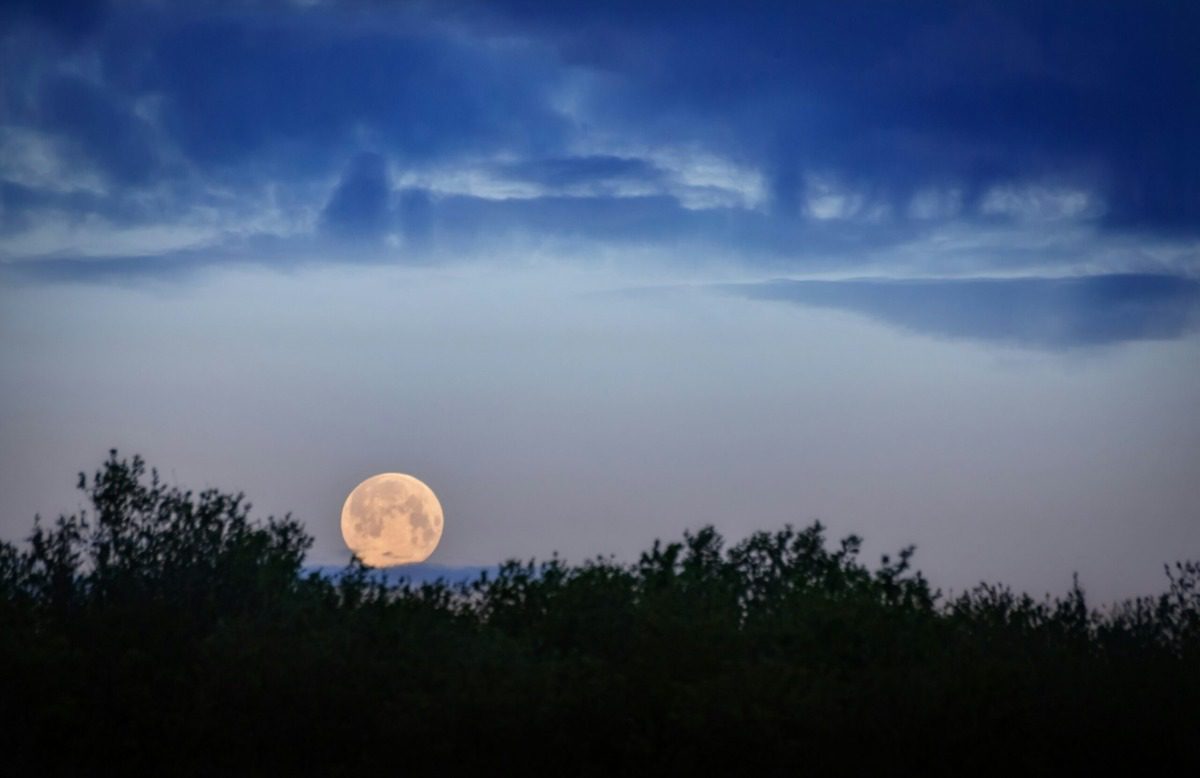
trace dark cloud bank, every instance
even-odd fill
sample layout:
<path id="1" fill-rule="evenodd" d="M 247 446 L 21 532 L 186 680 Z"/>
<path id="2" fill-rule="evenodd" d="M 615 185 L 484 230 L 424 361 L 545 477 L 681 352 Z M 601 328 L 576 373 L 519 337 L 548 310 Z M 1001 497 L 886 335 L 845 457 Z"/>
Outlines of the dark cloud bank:
<path id="1" fill-rule="evenodd" d="M 1074 278 L 1057 278 L 805 281 L 780 280 L 759 284 L 726 287 L 728 291 L 753 298 L 850 311 L 921 334 L 1058 350 L 1079 347 L 1108 345 L 1132 340 L 1173 339 L 1200 327 L 1200 282 L 1173 276 L 1116 274 Z"/>

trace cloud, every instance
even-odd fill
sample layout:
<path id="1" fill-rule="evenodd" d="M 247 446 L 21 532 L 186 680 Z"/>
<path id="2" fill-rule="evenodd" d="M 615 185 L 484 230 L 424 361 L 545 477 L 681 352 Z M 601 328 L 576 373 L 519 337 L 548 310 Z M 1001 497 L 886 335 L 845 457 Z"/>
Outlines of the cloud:
<path id="1" fill-rule="evenodd" d="M 803 281 L 784 280 L 726 287 L 728 291 L 745 297 L 855 312 L 895 327 L 927 335 L 1002 343 L 1032 348 L 1056 350 L 1108 345 L 1135 340 L 1174 339 L 1200 328 L 1200 280 L 1175 276 L 1142 274 L 1114 274 L 1067 278 L 966 279 Z"/>
<path id="2" fill-rule="evenodd" d="M 22 4 L 6 12 L 0 46 L 5 112 L 0 124 L 0 255 L 11 258 L 80 253 L 94 222 L 111 231 L 204 226 L 188 249 L 223 247 L 255 231 L 265 238 L 308 236 L 314 255 L 332 238 L 390 246 L 401 255 L 431 251 L 464 231 L 478 241 L 567 234 L 600 242 L 648 241 L 666 249 L 699 242 L 748 264 L 863 264 L 863 245 L 902 248 L 921 236 L 947 229 L 1081 232 L 1188 242 L 1200 234 L 1200 81 L 1200 56 L 1192 42 L 1200 26 L 1196 4 L 982 2 L 968 5 L 884 4 L 853 10 L 836 1 L 767 5 L 754 14 L 725 3 L 602 3 L 580 9 L 517 2 L 240 4 L 88 3 L 77 17 Z M 38 240 L 63 223 L 83 224 L 70 243 Z M 112 241 L 114 257 L 128 253 L 129 241 Z"/>
<path id="3" fill-rule="evenodd" d="M 434 215 L 433 199 L 428 191 L 417 188 L 409 188 L 398 191 L 396 199 L 398 222 L 403 235 L 410 246 L 418 248 L 427 247 L 433 233 Z"/>
<path id="4" fill-rule="evenodd" d="M 159 165 L 152 129 L 123 100 L 115 99 L 111 92 L 82 78 L 65 76 L 52 78 L 42 84 L 37 105 L 39 129 L 50 132 L 65 143 L 75 146 L 80 157 L 98 165 L 111 181 L 123 185 L 148 183 L 158 171 Z"/>
<path id="5" fill-rule="evenodd" d="M 687 138 L 728 154 L 740 149 L 768 171 L 776 200 L 795 200 L 806 173 L 834 174 L 898 201 L 920 188 L 958 186 L 972 206 L 989 187 L 1027 178 L 1062 177 L 1095 186 L 1108 204 L 1111 225 L 1196 226 L 1200 220 L 1199 161 L 1188 151 L 1200 125 L 1200 56 L 1191 42 L 1200 26 L 1200 9 L 1193 4 L 1061 3 L 886 4 L 852 11 L 839 2 L 798 2 L 750 15 L 734 3 L 648 3 L 622 14 L 609 5 L 578 13 L 541 4 L 512 3 L 508 23 L 517 30 L 535 29 L 573 65 L 605 72 L 604 81 L 577 100 L 583 113 L 645 136 Z"/>
<path id="6" fill-rule="evenodd" d="M 386 161 L 381 155 L 373 153 L 362 153 L 351 161 L 322 213 L 322 225 L 333 235 L 354 240 L 375 240 L 381 238 L 389 225 L 390 217 L 389 199 L 391 191 Z"/>
<path id="7" fill-rule="evenodd" d="M 661 181 L 663 174 L 655 165 L 643 159 L 610 155 L 584 155 L 576 156 L 536 158 L 500 165 L 497 170 L 501 175 L 538 184 L 552 190 L 568 189 L 580 186 L 595 186 L 630 184 L 651 186 Z"/>
<path id="8" fill-rule="evenodd" d="M 234 15 L 193 24 L 166 24 L 162 34 L 145 42 L 136 62 L 127 62 L 131 54 L 116 55 L 122 88 L 163 95 L 163 121 L 188 156 L 198 162 L 215 165 L 239 162 L 254 154 L 279 155 L 290 164 L 313 152 L 321 163 L 357 136 L 369 136 L 401 160 L 426 162 L 459 153 L 475 154 L 492 149 L 521 150 L 555 145 L 560 128 L 544 94 L 555 72 L 526 49 L 498 53 L 423 27 L 420 20 L 410 20 L 395 32 L 344 26 L 313 13 L 284 21 L 252 15 Z"/>

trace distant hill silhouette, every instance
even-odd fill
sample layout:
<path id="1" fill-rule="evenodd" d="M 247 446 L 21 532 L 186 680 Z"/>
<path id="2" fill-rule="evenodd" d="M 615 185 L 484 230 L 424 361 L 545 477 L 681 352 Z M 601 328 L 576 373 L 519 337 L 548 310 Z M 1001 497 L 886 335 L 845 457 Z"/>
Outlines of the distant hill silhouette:
<path id="1" fill-rule="evenodd" d="M 485 572 L 494 575 L 498 569 L 498 565 L 454 566 L 426 563 L 417 563 L 375 570 L 371 571 L 371 576 L 386 582 L 389 586 L 396 586 L 406 581 L 415 584 L 434 583 L 441 580 L 450 585 L 463 584 L 475 581 Z M 315 574 L 335 579 L 346 572 L 346 568 L 329 565 L 304 566 L 303 574 Z"/>
<path id="2" fill-rule="evenodd" d="M 416 771 L 561 774 L 861 774 L 883 772 L 1062 774 L 1095 764 L 1135 766 L 1139 773 L 1200 766 L 1200 563 L 1170 566 L 1165 593 L 1095 609 L 1077 585 L 1063 597 L 1035 599 L 992 584 L 946 599 L 911 567 L 911 547 L 871 568 L 859 561 L 859 538 L 828 544 L 821 524 L 761 533 L 729 546 L 711 526 L 650 547 L 634 562 L 506 562 L 463 584 L 417 580 L 401 585 L 356 563 L 338 571 L 303 567 L 311 539 L 293 518 L 253 520 L 242 496 L 165 486 L 140 458 L 120 459 L 114 451 L 97 472 L 78 481 L 92 509 L 48 524 L 37 521 L 26 545 L 0 544 L 0 714 L 7 773 L 328 773 Z"/>

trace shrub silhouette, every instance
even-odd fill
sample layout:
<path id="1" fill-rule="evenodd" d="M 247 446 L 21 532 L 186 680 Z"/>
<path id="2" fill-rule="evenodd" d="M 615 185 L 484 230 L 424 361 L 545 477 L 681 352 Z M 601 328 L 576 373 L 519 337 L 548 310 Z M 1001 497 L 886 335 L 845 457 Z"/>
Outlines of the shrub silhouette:
<path id="1" fill-rule="evenodd" d="M 852 535 L 830 548 L 821 524 L 755 534 L 729 547 L 711 526 L 686 533 L 680 542 L 656 543 L 630 565 L 602 557 L 573 566 L 560 559 L 507 563 L 467 584 L 390 585 L 356 561 L 335 576 L 305 572 L 303 558 L 312 541 L 292 518 L 253 520 L 243 496 L 165 486 L 140 458 L 120 459 L 115 451 L 91 477 L 79 476 L 92 510 L 35 526 L 27 545 L 0 544 L 0 703 L 10 764 L 67 771 L 266 772 L 430 767 L 577 773 L 723 771 L 858 773 L 899 767 L 941 773 L 1002 767 L 1056 773 L 1101 760 L 1136 758 L 1141 766 L 1200 763 L 1200 565 L 1186 561 L 1168 569 L 1168 591 L 1096 610 L 1077 583 L 1064 597 L 1038 599 L 989 583 L 947 600 L 913 569 L 911 547 L 871 568 L 860 561 L 861 541 Z"/>

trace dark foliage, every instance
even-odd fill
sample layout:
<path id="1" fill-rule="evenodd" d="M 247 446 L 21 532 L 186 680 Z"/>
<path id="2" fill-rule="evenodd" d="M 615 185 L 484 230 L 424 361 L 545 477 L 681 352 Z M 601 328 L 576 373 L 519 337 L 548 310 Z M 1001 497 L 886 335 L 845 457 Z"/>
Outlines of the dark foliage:
<path id="1" fill-rule="evenodd" d="M 0 742 L 9 765 L 70 772 L 266 773 L 433 768 L 584 774 L 641 773 L 862 773 L 883 769 L 947 774 L 979 769 L 1061 774 L 1098 762 L 1200 765 L 1200 563 L 1169 567 L 1167 593 L 1098 610 L 1089 606 L 1078 584 L 1065 597 L 1039 600 L 986 584 L 946 602 L 911 565 L 911 547 L 872 570 L 859 561 L 860 540 L 851 536 L 830 550 L 821 525 L 754 535 L 728 549 L 711 526 L 652 547 L 632 566 L 601 558 L 579 565 L 511 561 L 468 585 L 389 586 L 356 563 L 335 577 L 304 573 L 302 562 L 311 540 L 293 519 L 253 521 L 243 497 L 165 487 L 140 459 L 122 460 L 114 453 L 90 479 L 79 477 L 93 510 L 35 527 L 26 548 L 0 543 Z"/>

